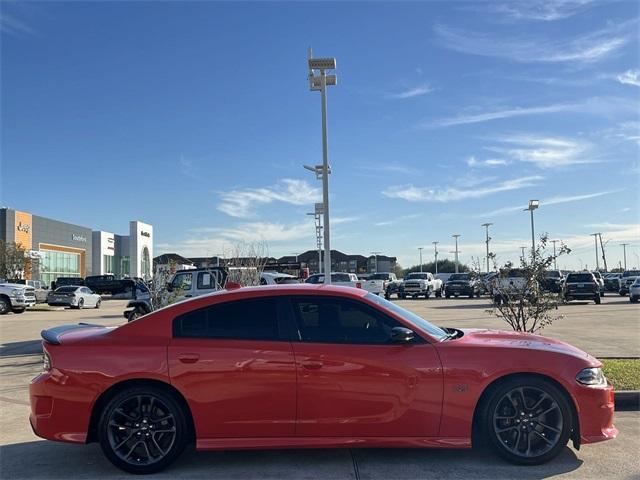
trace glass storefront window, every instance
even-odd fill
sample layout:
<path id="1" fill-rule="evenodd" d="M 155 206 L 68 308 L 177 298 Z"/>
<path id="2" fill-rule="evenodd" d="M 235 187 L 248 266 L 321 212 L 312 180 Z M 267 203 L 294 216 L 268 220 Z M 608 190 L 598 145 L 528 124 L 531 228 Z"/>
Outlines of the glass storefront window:
<path id="1" fill-rule="evenodd" d="M 60 276 L 81 276 L 80 267 L 80 254 L 64 252 L 41 250 L 40 271 L 40 280 L 47 284 L 48 286 Z"/>
<path id="2" fill-rule="evenodd" d="M 114 256 L 108 255 L 103 255 L 103 270 L 104 274 L 114 274 Z"/>

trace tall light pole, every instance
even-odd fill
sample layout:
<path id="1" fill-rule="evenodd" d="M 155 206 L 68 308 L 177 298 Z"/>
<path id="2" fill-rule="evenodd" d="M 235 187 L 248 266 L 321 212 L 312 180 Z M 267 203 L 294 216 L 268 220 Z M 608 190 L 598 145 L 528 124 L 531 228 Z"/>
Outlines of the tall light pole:
<path id="1" fill-rule="evenodd" d="M 322 213 L 323 203 L 315 203 L 315 212 L 311 213 L 307 213 L 307 215 L 313 216 L 315 221 L 316 242 L 316 246 L 318 253 L 318 273 L 322 273 L 323 270 L 322 265 L 322 229 L 323 231 L 322 222 Z"/>
<path id="2" fill-rule="evenodd" d="M 553 252 L 554 266 L 554 270 L 557 270 L 557 266 L 556 247 L 556 243 L 560 241 L 558 240 L 551 240 L 551 241 L 553 245 Z"/>
<path id="3" fill-rule="evenodd" d="M 324 280 L 326 284 L 331 284 L 331 278 L 330 221 L 329 218 L 329 191 L 328 176 L 330 172 L 328 160 L 327 117 L 327 107 L 326 86 L 337 85 L 337 79 L 335 75 L 327 75 L 326 70 L 335 70 L 336 66 L 336 62 L 335 58 L 314 58 L 310 47 L 308 54 L 308 67 L 309 69 L 308 78 L 311 91 L 320 91 L 321 95 L 322 127 L 322 137 L 323 163 L 321 167 L 321 172 L 323 187 L 324 245 L 325 254 L 324 257 L 324 269 L 326 274 Z M 318 166 L 314 168 L 318 176 Z M 316 70 L 320 73 L 318 75 L 314 74 Z"/>
<path id="4" fill-rule="evenodd" d="M 419 252 L 420 270 L 421 274 L 423 271 L 423 266 L 422 253 L 423 247 L 418 247 Z"/>
<path id="5" fill-rule="evenodd" d="M 481 225 L 486 228 L 486 261 L 487 273 L 489 273 L 490 269 L 489 264 L 490 260 L 489 259 L 489 243 L 491 238 L 489 236 L 489 227 L 493 225 L 492 223 L 486 223 Z"/>
<path id="6" fill-rule="evenodd" d="M 533 211 L 539 207 L 539 200 L 529 200 L 528 208 L 524 209 L 524 211 L 530 211 L 531 219 L 531 227 L 532 247 L 532 262 L 535 261 L 535 241 L 534 220 Z"/>
<path id="7" fill-rule="evenodd" d="M 439 274 L 438 273 L 438 259 L 437 261 L 438 255 L 437 245 L 439 242 L 437 241 L 433 241 L 432 243 L 434 246 L 435 267 L 435 275 Z"/>
<path id="8" fill-rule="evenodd" d="M 458 234 L 455 234 L 451 236 L 455 239 L 455 252 L 454 250 L 455 258 L 455 273 L 459 273 L 459 267 L 458 254 L 460 253 L 458 249 L 458 238 L 462 235 Z"/>
<path id="9" fill-rule="evenodd" d="M 525 260 L 525 251 L 527 247 L 526 246 L 522 246 L 520 247 L 521 251 L 521 259 L 523 263 Z"/>
<path id="10" fill-rule="evenodd" d="M 373 255 L 374 255 L 375 268 L 375 272 L 373 273 L 378 273 L 378 265 L 377 256 L 383 252 L 375 251 L 370 253 Z"/>
<path id="11" fill-rule="evenodd" d="M 598 250 L 598 237 L 599 233 L 594 233 L 589 235 L 594 236 L 595 248 L 596 270 L 597 271 L 599 271 L 599 267 Z"/>
<path id="12" fill-rule="evenodd" d="M 623 246 L 623 251 L 624 267 L 625 272 L 627 269 L 626 252 L 626 246 L 630 245 L 628 243 L 624 243 L 619 245 Z"/>

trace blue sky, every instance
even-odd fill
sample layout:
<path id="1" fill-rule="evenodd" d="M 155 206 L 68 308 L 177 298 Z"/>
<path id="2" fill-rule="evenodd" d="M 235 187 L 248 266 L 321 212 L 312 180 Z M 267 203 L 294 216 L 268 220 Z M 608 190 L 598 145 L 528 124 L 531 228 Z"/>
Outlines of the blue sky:
<path id="1" fill-rule="evenodd" d="M 216 255 L 238 241 L 264 241 L 275 257 L 314 248 L 314 227 L 306 213 L 319 198 L 320 183 L 300 165 L 321 163 L 320 98 L 308 89 L 305 51 L 312 45 L 317 56 L 336 56 L 338 85 L 329 90 L 329 146 L 331 178 L 332 247 L 350 253 L 382 252 L 397 256 L 404 267 L 418 262 L 418 247 L 440 241 L 440 257 L 451 256 L 453 233 L 460 234 L 461 260 L 484 255 L 484 222 L 491 222 L 492 247 L 501 262 L 515 259 L 530 241 L 529 216 L 522 210 L 530 197 L 542 200 L 536 214 L 536 229 L 563 240 L 575 251 L 560 262 L 569 268 L 595 264 L 592 232 L 603 232 L 610 264 L 622 259 L 619 243 L 629 242 L 627 263 L 634 264 L 640 251 L 639 195 L 640 97 L 639 3 L 635 2 L 597 2 L 580 0 L 543 2 L 280 3 L 58 2 L 1 3 L 2 34 L 2 205 L 122 234 L 131 218 L 155 225 L 156 254 L 171 251 L 187 255 Z"/>

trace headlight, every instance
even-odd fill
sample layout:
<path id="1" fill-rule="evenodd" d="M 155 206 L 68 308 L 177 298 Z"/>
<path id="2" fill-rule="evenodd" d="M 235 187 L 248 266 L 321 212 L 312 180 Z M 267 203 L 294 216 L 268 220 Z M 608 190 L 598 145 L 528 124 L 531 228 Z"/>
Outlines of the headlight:
<path id="1" fill-rule="evenodd" d="M 607 382 L 603 372 L 601 368 L 585 368 L 578 373 L 576 377 L 576 381 L 581 384 L 589 386 L 606 386 Z"/>
<path id="2" fill-rule="evenodd" d="M 11 293 L 13 296 L 17 296 L 24 293 L 22 289 L 13 289 L 11 292 Z"/>
<path id="3" fill-rule="evenodd" d="M 43 370 L 46 371 L 50 371 L 51 369 L 51 360 L 48 354 L 44 352 L 43 357 Z"/>

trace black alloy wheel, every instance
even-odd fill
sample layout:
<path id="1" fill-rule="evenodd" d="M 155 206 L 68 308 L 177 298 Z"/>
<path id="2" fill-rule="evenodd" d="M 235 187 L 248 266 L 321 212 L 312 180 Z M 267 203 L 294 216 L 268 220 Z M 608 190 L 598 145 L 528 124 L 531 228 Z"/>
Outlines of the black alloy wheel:
<path id="1" fill-rule="evenodd" d="M 156 387 L 134 387 L 121 392 L 112 398 L 102 413 L 99 426 L 99 440 L 104 453 L 115 466 L 130 473 L 145 474 L 160 471 L 173 462 L 183 450 L 187 440 L 187 425 L 184 412 L 173 396 Z"/>
<path id="2" fill-rule="evenodd" d="M 485 429 L 492 445 L 499 455 L 513 463 L 533 465 L 546 462 L 558 455 L 567 443 L 571 432 L 571 419 L 570 408 L 565 395 L 549 381 L 538 378 L 509 381 L 497 389 L 488 404 L 485 414 Z"/>

